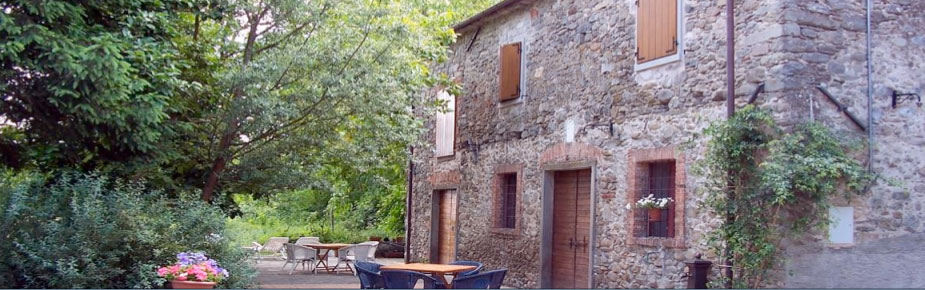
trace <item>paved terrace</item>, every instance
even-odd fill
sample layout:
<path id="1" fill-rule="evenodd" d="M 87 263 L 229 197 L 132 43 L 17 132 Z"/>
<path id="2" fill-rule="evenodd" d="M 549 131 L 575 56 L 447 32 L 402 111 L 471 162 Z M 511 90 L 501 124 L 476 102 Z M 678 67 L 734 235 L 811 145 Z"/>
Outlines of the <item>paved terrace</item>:
<path id="1" fill-rule="evenodd" d="M 270 289 L 294 288 L 305 289 L 360 289 L 359 279 L 349 272 L 344 272 L 337 274 L 331 274 L 324 272 L 323 268 L 320 268 L 318 273 L 314 274 L 306 270 L 302 270 L 301 266 L 297 267 L 290 276 L 287 271 L 291 265 L 287 265 L 287 269 L 281 269 L 285 261 L 278 258 L 262 258 L 256 265 L 258 272 L 257 282 L 259 288 Z M 376 258 L 376 262 L 384 265 L 397 264 L 403 264 L 403 259 Z"/>

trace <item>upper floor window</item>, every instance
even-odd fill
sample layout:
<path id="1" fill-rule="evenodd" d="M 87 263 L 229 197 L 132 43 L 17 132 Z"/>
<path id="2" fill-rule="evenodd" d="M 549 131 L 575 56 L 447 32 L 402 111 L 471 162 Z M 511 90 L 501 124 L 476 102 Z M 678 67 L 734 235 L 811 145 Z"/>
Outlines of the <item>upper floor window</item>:
<path id="1" fill-rule="evenodd" d="M 661 58 L 677 54 L 679 45 L 678 38 L 678 0 L 637 0 L 637 29 L 636 33 L 637 47 L 636 56 L 638 64 L 649 62 Z"/>
<path id="2" fill-rule="evenodd" d="M 451 95 L 445 91 L 440 91 L 437 96 L 438 100 L 442 103 L 446 104 L 446 108 L 436 114 L 435 136 L 436 157 L 454 156 L 454 150 L 456 127 L 455 96 Z"/>
<path id="3" fill-rule="evenodd" d="M 500 87 L 499 100 L 503 102 L 516 99 L 520 97 L 522 92 L 521 83 L 522 46 L 519 42 L 501 46 L 500 52 L 500 78 L 499 76 Z"/>

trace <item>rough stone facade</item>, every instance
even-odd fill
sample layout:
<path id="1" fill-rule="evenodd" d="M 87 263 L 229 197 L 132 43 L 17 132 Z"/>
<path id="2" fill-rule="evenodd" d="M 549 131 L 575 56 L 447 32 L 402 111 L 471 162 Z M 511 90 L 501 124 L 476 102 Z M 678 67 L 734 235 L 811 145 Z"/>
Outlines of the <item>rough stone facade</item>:
<path id="1" fill-rule="evenodd" d="M 680 60 L 654 67 L 638 70 L 634 59 L 636 0 L 525 0 L 521 5 L 504 10 L 462 30 L 449 61 L 433 68 L 460 81 L 465 93 L 456 99 L 457 128 L 454 157 L 436 159 L 430 147 L 415 150 L 410 237 L 412 261 L 430 260 L 432 194 L 438 189 L 456 188 L 458 197 L 457 259 L 483 261 L 489 268 L 510 268 L 506 284 L 524 288 L 542 287 L 541 255 L 544 188 L 548 171 L 572 168 L 591 168 L 593 173 L 592 198 L 593 205 L 592 288 L 684 288 L 684 263 L 700 252 L 713 261 L 703 236 L 721 221 L 697 206 L 704 197 L 699 186 L 704 178 L 690 174 L 690 166 L 702 157 L 704 139 L 699 133 L 711 122 L 724 118 L 725 1 L 681 0 Z M 877 0 L 873 9 L 873 169 L 882 177 L 899 181 L 900 187 L 880 182 L 868 194 L 844 205 L 855 206 L 855 244 L 834 247 L 822 236 L 787 243 L 787 262 L 768 286 L 794 287 L 923 287 L 925 280 L 915 272 L 925 261 L 925 214 L 922 210 L 925 192 L 925 113 L 914 101 L 903 101 L 894 109 L 889 102 L 893 90 L 923 94 L 925 90 L 925 0 Z M 815 86 L 822 86 L 847 105 L 847 110 L 866 121 L 867 111 L 864 1 L 829 0 L 736 0 L 736 88 L 740 106 L 762 82 L 766 87 L 756 103 L 773 111 L 778 122 L 786 125 L 815 118 L 845 135 L 862 139 L 867 137 L 818 92 Z M 631 192 L 634 152 L 668 149 L 681 158 L 677 170 L 686 176 L 679 188 L 684 197 L 676 227 L 681 227 L 680 237 L 641 241 L 633 238 L 633 215 L 623 207 L 635 199 Z M 498 50 L 501 45 L 523 41 L 523 97 L 511 103 L 498 103 Z M 519 178 L 517 231 L 493 231 L 498 168 L 516 168 Z M 435 140 L 432 129 L 424 140 Z M 433 129 L 433 117 L 426 122 Z"/>

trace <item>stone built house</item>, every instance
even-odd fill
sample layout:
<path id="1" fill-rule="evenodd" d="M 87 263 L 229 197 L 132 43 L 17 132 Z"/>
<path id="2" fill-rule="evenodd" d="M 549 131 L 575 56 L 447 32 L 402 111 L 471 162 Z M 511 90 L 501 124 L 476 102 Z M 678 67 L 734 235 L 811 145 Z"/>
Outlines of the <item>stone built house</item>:
<path id="1" fill-rule="evenodd" d="M 700 207 L 702 177 L 690 174 L 691 165 L 701 158 L 706 140 L 698 134 L 711 122 L 725 118 L 725 0 L 507 0 L 455 26 L 459 38 L 448 61 L 433 68 L 459 81 L 464 94 L 454 97 L 434 88 L 426 97 L 447 99 L 454 111 L 427 117 L 431 147 L 417 148 L 414 155 L 409 228 L 410 256 L 413 261 L 449 262 L 455 259 L 482 261 L 487 267 L 510 269 L 506 284 L 524 288 L 547 287 L 684 287 L 684 263 L 700 252 L 713 261 L 703 236 L 721 221 Z M 875 0 L 871 12 L 873 106 L 867 107 L 866 10 L 864 0 L 736 0 L 736 96 L 741 107 L 761 84 L 765 84 L 755 103 L 774 112 L 776 120 L 783 125 L 814 119 L 847 136 L 866 141 L 867 131 L 853 123 L 815 87 L 824 87 L 867 127 L 868 114 L 872 119 L 872 168 L 879 175 L 900 181 L 901 187 L 879 183 L 865 196 L 836 205 L 832 212 L 840 221 L 829 233 L 786 245 L 787 263 L 767 286 L 790 287 L 923 287 L 925 258 L 925 152 L 925 110 L 907 97 L 892 105 L 893 92 L 922 94 L 925 89 L 925 0 Z M 626 205 L 648 194 L 675 198 L 663 221 L 649 222 L 641 210 L 627 210 Z M 867 153 L 857 157 L 868 163 Z"/>

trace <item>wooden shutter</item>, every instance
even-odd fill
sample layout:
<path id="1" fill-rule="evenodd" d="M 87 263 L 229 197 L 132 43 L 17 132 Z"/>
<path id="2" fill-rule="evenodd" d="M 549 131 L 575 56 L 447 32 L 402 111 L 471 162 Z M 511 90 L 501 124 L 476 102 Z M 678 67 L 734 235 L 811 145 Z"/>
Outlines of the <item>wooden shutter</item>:
<path id="1" fill-rule="evenodd" d="M 520 96 L 521 70 L 521 42 L 501 46 L 500 59 L 501 66 L 500 71 L 500 101 L 504 101 L 516 99 Z"/>
<path id="2" fill-rule="evenodd" d="M 637 62 L 642 63 L 677 53 L 677 18 L 678 14 L 677 0 L 638 0 L 637 15 Z"/>
<path id="3" fill-rule="evenodd" d="M 442 91 L 438 94 L 437 98 L 446 102 L 448 112 L 439 112 L 436 114 L 435 135 L 435 139 L 436 156 L 439 157 L 450 156 L 454 154 L 455 130 L 455 97 L 449 94 L 445 91 Z"/>

